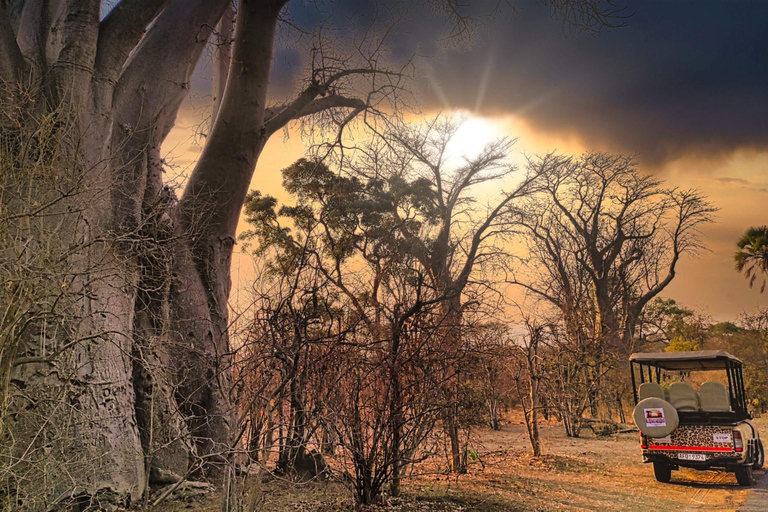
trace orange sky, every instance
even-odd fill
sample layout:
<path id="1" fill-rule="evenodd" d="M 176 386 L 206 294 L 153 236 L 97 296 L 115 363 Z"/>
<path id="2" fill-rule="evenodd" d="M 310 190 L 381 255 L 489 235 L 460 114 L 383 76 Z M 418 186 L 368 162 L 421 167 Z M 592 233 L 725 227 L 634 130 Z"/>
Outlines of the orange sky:
<path id="1" fill-rule="evenodd" d="M 736 241 L 747 226 L 765 225 L 768 208 L 768 152 L 739 151 L 714 158 L 692 156 L 669 162 L 654 171 L 671 185 L 684 188 L 697 187 L 720 209 L 715 223 L 704 227 L 703 232 L 708 249 L 694 258 L 687 257 L 679 263 L 677 277 L 663 294 L 711 316 L 716 320 L 736 319 L 741 312 L 768 305 L 768 293 L 760 294 L 757 288 L 751 290 L 742 276 L 734 271 L 732 261 Z M 508 115 L 493 118 L 468 115 L 470 128 L 459 133 L 463 142 L 458 142 L 455 151 L 477 151 L 486 138 L 509 136 L 518 138 L 516 160 L 521 161 L 524 154 L 535 154 L 554 150 L 574 154 L 587 150 L 611 150 L 605 147 L 590 147 L 575 134 L 542 133 L 533 129 L 521 119 Z M 279 134 L 270 140 L 258 164 L 251 187 L 281 199 L 286 197 L 281 185 L 281 170 L 304 154 L 304 143 L 296 133 L 286 140 Z M 167 160 L 182 174 L 193 165 L 201 147 L 195 142 L 196 129 L 203 114 L 201 109 L 188 109 L 183 112 L 163 148 Z M 239 287 L 246 287 L 251 274 L 249 256 L 235 255 L 233 269 L 233 300 L 237 300 Z"/>

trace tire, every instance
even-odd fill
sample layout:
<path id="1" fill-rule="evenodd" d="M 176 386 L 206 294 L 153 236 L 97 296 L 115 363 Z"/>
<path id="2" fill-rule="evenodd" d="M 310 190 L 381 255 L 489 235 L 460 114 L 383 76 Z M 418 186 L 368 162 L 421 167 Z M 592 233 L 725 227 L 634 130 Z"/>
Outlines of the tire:
<path id="1" fill-rule="evenodd" d="M 654 475 L 657 481 L 663 483 L 669 483 L 671 480 L 671 474 L 672 470 L 671 466 L 663 462 L 657 461 L 653 461 L 653 467 Z"/>
<path id="2" fill-rule="evenodd" d="M 668 402 L 662 399 L 654 397 L 649 397 L 639 402 L 636 406 L 633 412 L 633 418 L 635 423 L 641 432 L 648 437 L 653 438 L 661 438 L 671 434 L 677 427 L 679 423 L 679 418 L 676 409 Z"/>
<path id="3" fill-rule="evenodd" d="M 764 449 L 762 443 L 760 439 L 758 439 L 755 444 L 756 452 L 752 467 L 754 471 L 755 470 L 761 470 L 764 466 L 764 462 L 765 456 Z"/>
<path id="4" fill-rule="evenodd" d="M 753 471 L 752 465 L 747 465 L 745 466 L 738 466 L 735 471 L 735 475 L 738 483 L 741 486 L 753 486 L 756 482 Z"/>

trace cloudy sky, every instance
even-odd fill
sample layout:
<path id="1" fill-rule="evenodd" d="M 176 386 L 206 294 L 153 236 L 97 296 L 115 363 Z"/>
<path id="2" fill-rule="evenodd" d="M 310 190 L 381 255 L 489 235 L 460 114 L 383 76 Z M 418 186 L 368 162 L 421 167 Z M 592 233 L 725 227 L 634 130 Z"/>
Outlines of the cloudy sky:
<path id="1" fill-rule="evenodd" d="M 498 3 L 472 2 L 467 11 L 482 21 L 471 44 L 446 41 L 445 19 L 422 7 L 410 10 L 389 41 L 393 59 L 418 54 L 412 87 L 425 112 L 462 110 L 474 122 L 472 134 L 491 138 L 506 135 L 520 138 L 517 147 L 524 154 L 556 150 L 573 153 L 594 149 L 635 154 L 643 172 L 655 173 L 674 186 L 700 188 L 720 209 L 717 222 L 704 230 L 709 251 L 681 262 L 677 278 L 664 294 L 688 306 L 700 308 L 717 319 L 735 318 L 740 312 L 768 304 L 768 295 L 748 288 L 744 279 L 733 270 L 734 243 L 748 226 L 768 224 L 768 2 L 690 0 L 640 1 L 616 0 L 624 26 L 592 35 L 580 35 L 550 16 L 550 10 L 539 0 L 514 0 L 502 3 L 493 17 L 486 17 Z M 316 5 L 295 2 L 290 13 L 295 24 L 311 27 L 322 19 L 332 19 L 336 27 L 349 26 L 349 20 L 364 25 L 374 14 L 373 2 L 348 0 Z M 271 140 L 257 168 L 253 187 L 280 196 L 280 170 L 302 154 L 304 144 L 296 135 L 287 141 L 278 136 Z M 190 164 L 197 151 L 189 136 L 206 104 L 206 72 L 202 70 L 194 85 L 195 92 L 165 148 L 181 167 Z M 286 36 L 276 51 L 273 93 L 279 95 L 290 89 L 305 62 L 304 46 Z M 395 3 L 392 12 L 403 12 L 408 3 Z"/>

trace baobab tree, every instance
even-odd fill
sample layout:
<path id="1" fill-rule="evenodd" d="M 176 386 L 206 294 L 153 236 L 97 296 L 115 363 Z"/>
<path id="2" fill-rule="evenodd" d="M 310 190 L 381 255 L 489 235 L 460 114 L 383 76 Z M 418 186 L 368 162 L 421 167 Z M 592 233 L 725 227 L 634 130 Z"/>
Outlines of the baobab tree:
<path id="1" fill-rule="evenodd" d="M 525 279 L 522 271 L 511 281 L 558 307 L 566 315 L 574 315 L 570 322 L 590 326 L 590 336 L 607 340 L 612 347 L 630 350 L 636 327 L 644 307 L 674 280 L 679 259 L 687 254 L 694 254 L 703 247 L 699 230 L 702 224 L 710 222 L 716 209 L 698 191 L 665 188 L 660 180 L 640 173 L 630 156 L 590 153 L 578 158 L 549 155 L 531 162 L 531 166 L 543 172 L 544 180 L 539 194 L 533 196 L 519 214 L 531 252 L 531 261 L 538 270 Z M 587 318 L 579 314 L 583 311 L 593 311 Z"/>
<path id="2" fill-rule="evenodd" d="M 75 301 L 69 320 L 72 337 L 58 337 L 43 344 L 32 332 L 47 332 L 41 319 L 35 329 L 19 333 L 24 362 L 14 365 L 13 392 L 30 398 L 26 411 L 43 406 L 36 398 L 59 393 L 81 416 L 76 435 L 89 443 L 70 442 L 62 451 L 45 444 L 45 432 L 63 417 L 35 424 L 36 413 L 12 416 L 3 433 L 12 433 L 25 457 L 35 453 L 49 462 L 72 456 L 92 462 L 42 487 L 40 501 L 24 505 L 46 507 L 59 496 L 127 502 L 139 498 L 147 486 L 147 467 L 169 475 L 218 473 L 232 445 L 227 301 L 230 289 L 230 263 L 238 217 L 259 156 L 270 136 L 294 120 L 326 112 L 332 126 L 343 127 L 357 114 L 371 112 L 402 85 L 402 70 L 383 69 L 376 54 L 355 48 L 358 59 L 316 59 L 294 99 L 269 106 L 269 80 L 277 32 L 287 0 L 241 0 L 234 23 L 228 0 L 121 0 L 103 17 L 101 0 L 4 0 L 0 2 L 0 104 L 3 108 L 0 126 L 5 137 L 26 129 L 34 146 L 44 133 L 37 130 L 55 115 L 54 129 L 45 135 L 56 138 L 61 158 L 87 187 L 75 208 L 70 197 L 56 203 L 63 208 L 44 220 L 69 230 L 61 239 L 75 240 L 86 249 L 70 256 L 72 279 L 67 288 Z M 190 77 L 222 17 L 221 29 L 234 25 L 229 64 L 227 43 L 218 52 L 215 114 L 201 155 L 192 171 L 179 202 L 164 188 L 161 148 L 188 93 Z M 614 10 L 603 2 L 556 0 L 550 6 L 567 21 L 591 28 L 605 26 Z M 462 5 L 452 0 L 430 2 L 462 28 Z M 31 469 L 17 485 L 20 489 L 37 481 L 34 460 L 25 460 Z M 24 167 L 30 146 L 13 146 Z M 105 270 L 97 275 L 91 271 L 94 260 Z M 66 351 L 49 353 L 50 344 Z"/>
<path id="3" fill-rule="evenodd" d="M 121 501 L 138 498 L 146 487 L 145 454 L 150 453 L 153 470 L 179 477 L 187 474 L 198 456 L 197 469 L 209 473 L 219 467 L 231 445 L 227 333 L 230 260 L 238 217 L 259 155 L 269 137 L 292 120 L 326 111 L 343 120 L 370 107 L 398 87 L 403 74 L 378 68 L 374 62 L 338 64 L 317 58 L 306 84 L 295 99 L 268 107 L 267 96 L 275 33 L 285 1 L 244 1 L 239 4 L 229 73 L 216 79 L 226 86 L 202 154 L 190 176 L 181 200 L 176 203 L 164 187 L 160 146 L 171 129 L 201 54 L 229 1 L 126 1 L 118 3 L 102 20 L 100 2 L 57 2 L 44 14 L 44 2 L 4 2 L 0 7 L 0 75 L 3 79 L 3 132 L 30 130 L 54 113 L 59 120 L 51 134 L 88 187 L 88 195 L 78 199 L 89 208 L 58 212 L 56 221 L 69 229 L 71 238 L 89 242 L 88 261 L 99 260 L 112 270 L 92 277 L 84 257 L 71 262 L 80 276 L 69 289 L 80 300 L 79 338 L 74 372 L 80 383 L 71 390 L 82 421 L 80 436 L 92 440 L 87 450 L 94 466 L 73 475 L 78 493 L 89 496 L 113 494 Z M 50 390 L 72 388 L 72 379 L 63 379 L 59 361 L 33 359 L 46 355 L 38 341 L 28 338 L 21 350 L 32 360 L 17 367 L 13 382 L 40 397 Z M 29 434 L 28 448 L 40 441 L 22 414 L 8 427 L 18 441 Z M 340 92 L 360 76 L 370 77 L 368 89 L 356 89 L 363 97 L 345 97 Z M 47 492 L 60 495 L 65 489 L 54 485 Z M 56 340 L 54 345 L 64 346 L 69 340 Z M 161 450 L 146 446 L 151 439 Z"/>
<path id="4" fill-rule="evenodd" d="M 532 196 L 522 209 L 512 213 L 519 216 L 529 251 L 528 265 L 511 272 L 508 280 L 555 307 L 562 315 L 566 336 L 592 359 L 588 388 L 597 393 L 596 385 L 615 357 L 624 357 L 631 351 L 643 310 L 648 303 L 668 286 L 675 277 L 678 263 L 683 256 L 695 253 L 703 247 L 699 230 L 702 224 L 710 222 L 716 209 L 698 191 L 666 188 L 659 179 L 640 173 L 631 157 L 590 152 L 578 158 L 551 154 L 531 161 L 529 165 L 541 171 L 544 177 L 540 192 Z M 592 411 L 596 415 L 596 395 L 591 401 Z"/>

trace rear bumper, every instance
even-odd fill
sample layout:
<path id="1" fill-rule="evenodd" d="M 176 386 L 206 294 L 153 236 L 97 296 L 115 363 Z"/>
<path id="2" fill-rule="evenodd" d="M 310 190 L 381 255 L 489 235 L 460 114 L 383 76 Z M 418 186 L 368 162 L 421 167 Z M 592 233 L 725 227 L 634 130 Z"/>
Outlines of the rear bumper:
<path id="1" fill-rule="evenodd" d="M 744 459 L 740 456 L 726 456 L 716 455 L 704 461 L 698 461 L 682 460 L 664 453 L 643 452 L 643 463 L 663 462 L 672 466 L 680 467 L 684 467 L 702 470 L 706 470 L 712 468 L 723 468 L 730 469 L 739 466 L 745 465 Z"/>

